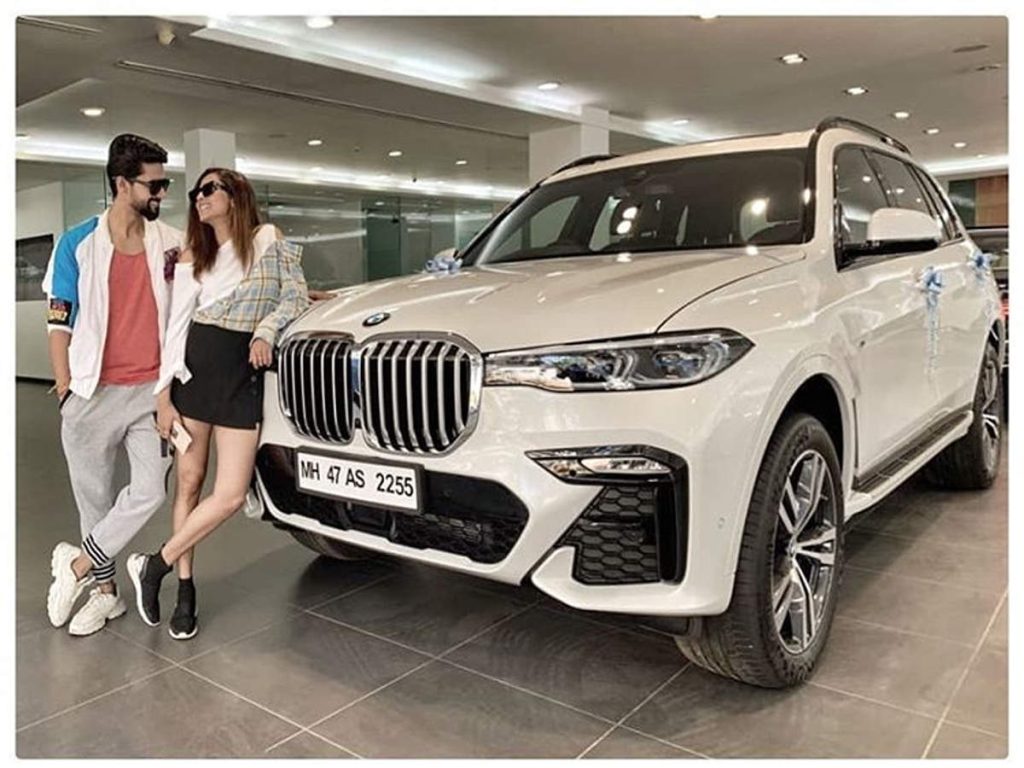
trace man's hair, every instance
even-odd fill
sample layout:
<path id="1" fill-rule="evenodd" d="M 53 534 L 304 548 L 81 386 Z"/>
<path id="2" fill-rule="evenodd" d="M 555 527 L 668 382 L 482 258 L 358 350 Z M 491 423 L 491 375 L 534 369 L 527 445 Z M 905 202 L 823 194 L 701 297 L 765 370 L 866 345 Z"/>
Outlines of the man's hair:
<path id="1" fill-rule="evenodd" d="M 140 136 L 132 134 L 122 134 L 115 137 L 109 145 L 106 173 L 111 193 L 114 198 L 117 194 L 115 178 L 121 176 L 127 179 L 132 179 L 142 173 L 142 163 L 159 163 L 163 164 L 167 162 L 167 152 L 159 144 Z"/>

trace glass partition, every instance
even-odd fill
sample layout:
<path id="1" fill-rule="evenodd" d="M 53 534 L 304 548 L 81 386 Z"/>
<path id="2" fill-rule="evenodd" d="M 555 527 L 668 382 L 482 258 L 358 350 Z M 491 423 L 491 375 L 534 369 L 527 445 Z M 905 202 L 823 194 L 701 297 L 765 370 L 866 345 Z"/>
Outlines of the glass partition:
<path id="1" fill-rule="evenodd" d="M 303 246 L 303 264 L 309 288 L 325 290 L 421 271 L 430 257 L 447 248 L 464 248 L 473 237 L 506 203 L 464 199 L 401 195 L 392 193 L 344 189 L 297 183 L 253 181 L 262 219 L 278 226 L 288 239 Z M 65 229 L 103 211 L 111 199 L 103 169 L 99 167 L 68 167 L 63 183 Z M 168 173 L 173 183 L 162 205 L 161 220 L 183 230 L 187 222 L 186 191 L 183 173 Z"/>

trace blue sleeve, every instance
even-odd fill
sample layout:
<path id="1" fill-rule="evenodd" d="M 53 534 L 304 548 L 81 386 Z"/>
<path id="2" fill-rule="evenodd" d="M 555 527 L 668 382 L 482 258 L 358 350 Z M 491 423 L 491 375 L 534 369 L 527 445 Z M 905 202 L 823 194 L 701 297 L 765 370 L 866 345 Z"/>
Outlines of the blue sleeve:
<path id="1" fill-rule="evenodd" d="M 95 230 L 98 219 L 93 218 L 63 234 L 52 254 L 43 286 L 48 298 L 47 324 L 50 329 L 71 330 L 74 326 L 79 308 L 79 267 L 77 253 L 78 246 Z"/>

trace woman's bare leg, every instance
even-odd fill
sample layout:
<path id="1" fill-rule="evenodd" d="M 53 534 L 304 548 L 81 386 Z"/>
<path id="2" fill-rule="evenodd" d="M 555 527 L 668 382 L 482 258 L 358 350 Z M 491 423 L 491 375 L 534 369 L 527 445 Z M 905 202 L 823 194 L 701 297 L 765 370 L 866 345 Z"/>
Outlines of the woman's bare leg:
<path id="1" fill-rule="evenodd" d="M 212 424 L 184 417 L 182 421 L 185 428 L 192 437 L 192 442 L 187 452 L 176 454 L 176 489 L 172 511 L 173 530 L 175 534 L 182 529 L 188 517 L 198 505 L 202 489 L 207 473 Z M 177 563 L 179 579 L 187 579 L 192 577 L 193 552 L 191 548 L 181 556 Z"/>
<path id="2" fill-rule="evenodd" d="M 214 426 L 212 432 L 217 451 L 217 468 L 213 492 L 199 503 L 187 517 L 183 524 L 164 545 L 160 553 L 165 563 L 171 565 L 195 546 L 243 505 L 251 479 L 255 460 L 259 429 L 252 430 Z"/>

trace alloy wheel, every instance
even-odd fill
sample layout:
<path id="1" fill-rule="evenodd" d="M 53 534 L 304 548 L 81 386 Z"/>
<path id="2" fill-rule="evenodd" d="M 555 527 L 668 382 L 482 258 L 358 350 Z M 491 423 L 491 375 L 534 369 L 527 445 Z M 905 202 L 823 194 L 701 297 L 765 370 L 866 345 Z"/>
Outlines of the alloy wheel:
<path id="1" fill-rule="evenodd" d="M 994 468 L 998 453 L 1001 429 L 1001 416 L 998 399 L 1000 373 L 996 362 L 987 359 L 983 372 L 982 384 L 983 398 L 982 414 L 983 426 L 982 434 L 985 465 L 987 470 L 991 472 Z"/>
<path id="2" fill-rule="evenodd" d="M 808 450 L 797 457 L 788 471 L 777 515 L 771 590 L 774 627 L 787 652 L 798 654 L 806 650 L 817 637 L 832 600 L 832 583 L 835 576 L 837 533 L 836 517 L 837 511 L 835 484 L 828 463 L 818 451 Z"/>

